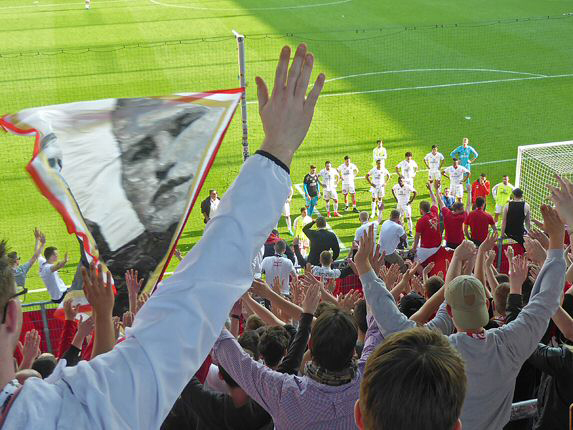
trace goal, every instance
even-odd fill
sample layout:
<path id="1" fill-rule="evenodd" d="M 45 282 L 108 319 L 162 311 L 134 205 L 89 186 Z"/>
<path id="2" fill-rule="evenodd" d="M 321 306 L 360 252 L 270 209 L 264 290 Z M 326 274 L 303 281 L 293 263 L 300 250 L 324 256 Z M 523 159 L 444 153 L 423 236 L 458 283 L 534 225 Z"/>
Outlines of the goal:
<path id="1" fill-rule="evenodd" d="M 525 200 L 530 204 L 532 213 L 532 219 L 536 219 L 541 220 L 540 205 L 544 203 L 551 203 L 548 199 L 549 193 L 546 186 L 548 184 L 556 185 L 555 174 L 559 174 L 573 181 L 573 141 L 564 141 L 560 142 L 519 146 L 516 171 L 516 186 L 520 188 L 524 193 Z"/>

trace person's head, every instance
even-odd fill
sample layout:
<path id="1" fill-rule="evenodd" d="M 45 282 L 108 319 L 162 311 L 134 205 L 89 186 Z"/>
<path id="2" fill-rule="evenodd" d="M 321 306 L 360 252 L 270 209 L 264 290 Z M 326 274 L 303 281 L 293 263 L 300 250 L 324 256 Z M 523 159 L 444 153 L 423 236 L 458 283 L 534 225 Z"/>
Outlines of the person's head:
<path id="1" fill-rule="evenodd" d="M 522 199 L 523 197 L 523 191 L 519 188 L 515 188 L 512 192 L 514 198 L 517 199 Z"/>
<path id="2" fill-rule="evenodd" d="M 287 246 L 285 241 L 281 239 L 282 240 L 277 241 L 274 245 L 275 252 L 278 254 L 283 254 L 286 252 L 286 248 Z"/>
<path id="3" fill-rule="evenodd" d="M 438 292 L 443 285 L 444 285 L 444 281 L 441 277 L 437 276 L 431 276 L 424 284 L 424 294 L 426 299 L 428 299 Z"/>
<path id="4" fill-rule="evenodd" d="M 464 204 L 461 202 L 456 202 L 452 205 L 452 209 L 451 207 L 453 213 L 460 214 L 464 213 Z"/>
<path id="5" fill-rule="evenodd" d="M 239 408 L 245 405 L 249 398 L 247 394 L 244 391 L 225 370 L 221 365 L 218 366 L 219 372 L 219 379 L 225 382 L 229 389 L 229 392 L 235 407 Z M 245 350 L 246 353 L 252 356 L 252 352 L 246 349 Z"/>
<path id="6" fill-rule="evenodd" d="M 449 188 L 445 188 L 444 191 L 444 196 L 449 197 L 450 195 L 450 190 Z"/>
<path id="7" fill-rule="evenodd" d="M 319 367 L 333 372 L 340 371 L 350 366 L 354 352 L 357 339 L 357 327 L 353 318 L 347 313 L 338 308 L 334 307 L 326 310 L 320 315 L 314 323 L 311 333 L 310 349 L 313 362 Z"/>
<path id="8" fill-rule="evenodd" d="M 269 327 L 259 340 L 259 353 L 268 367 L 275 368 L 281 361 L 287 350 L 290 338 L 288 333 L 285 328 L 281 326 Z"/>
<path id="9" fill-rule="evenodd" d="M 329 267 L 332 263 L 333 256 L 331 252 L 327 250 L 321 252 L 319 259 L 320 259 L 320 264 L 324 267 Z"/>
<path id="10" fill-rule="evenodd" d="M 431 206 L 429 202 L 424 200 L 420 202 L 420 211 L 422 215 L 424 215 L 430 212 Z"/>
<path id="11" fill-rule="evenodd" d="M 52 374 L 53 371 L 57 364 L 57 361 L 54 355 L 50 353 L 43 353 L 35 360 L 32 366 L 32 369 L 38 371 L 44 380 L 45 379 Z"/>
<path id="12" fill-rule="evenodd" d="M 41 374 L 37 371 L 32 369 L 22 369 L 17 372 L 15 378 L 22 386 L 28 378 L 36 378 L 43 379 Z"/>
<path id="13" fill-rule="evenodd" d="M 425 328 L 415 328 L 391 335 L 374 351 L 367 361 L 360 389 L 360 397 L 355 406 L 355 417 L 358 427 L 362 430 L 390 430 L 397 428 L 416 430 L 461 430 L 460 415 L 466 392 L 467 382 L 463 358 L 443 335 Z M 406 405 L 416 405 L 415 413 Z"/>
<path id="14" fill-rule="evenodd" d="M 495 309 L 499 315 L 505 316 L 506 312 L 507 305 L 507 301 L 510 290 L 510 284 L 505 282 L 498 285 L 495 289 L 493 294 Z"/>
<path id="15" fill-rule="evenodd" d="M 506 274 L 501 273 L 494 276 L 496 280 L 499 284 L 504 283 L 509 283 L 510 279 L 508 275 Z"/>
<path id="16" fill-rule="evenodd" d="M 337 306 L 332 303 L 324 301 L 323 301 L 319 303 L 315 312 L 314 315 L 315 318 L 319 318 L 325 311 L 331 309 L 335 309 L 336 307 Z"/>
<path id="17" fill-rule="evenodd" d="M 17 252 L 14 251 L 7 254 L 7 256 L 9 263 L 11 266 L 12 267 L 16 267 L 18 266 L 20 262 L 20 258 Z"/>
<path id="18" fill-rule="evenodd" d="M 390 220 L 397 223 L 400 223 L 400 213 L 398 210 L 394 209 L 390 212 Z"/>
<path id="19" fill-rule="evenodd" d="M 415 292 L 411 292 L 400 299 L 398 308 L 406 317 L 410 318 L 414 314 L 422 307 L 425 302 L 425 299 Z"/>
<path id="20" fill-rule="evenodd" d="M 359 219 L 361 223 L 364 223 L 368 221 L 369 219 L 369 213 L 365 211 L 361 211 L 359 215 Z"/>
<path id="21" fill-rule="evenodd" d="M 265 324 L 259 316 L 255 314 L 253 314 L 248 317 L 246 321 L 246 325 L 245 329 L 248 330 L 256 330 L 260 327 L 264 327 L 266 325 Z"/>
<path id="22" fill-rule="evenodd" d="M 377 141 L 377 145 L 378 147 L 382 147 L 383 145 L 383 141 L 382 139 L 378 139 Z"/>
<path id="23" fill-rule="evenodd" d="M 485 182 L 487 179 L 487 177 L 485 173 L 481 173 L 479 178 L 480 182 L 485 183 Z"/>
<path id="24" fill-rule="evenodd" d="M 465 149 L 468 145 L 469 147 L 469 138 L 465 137 L 464 136 L 462 144 Z"/>
<path id="25" fill-rule="evenodd" d="M 438 145 L 432 145 L 432 151 L 431 149 L 432 154 L 435 154 L 433 155 L 437 154 L 438 150 Z"/>
<path id="26" fill-rule="evenodd" d="M 315 174 L 316 172 L 316 166 L 311 164 L 310 167 L 310 172 L 311 174 Z"/>
<path id="27" fill-rule="evenodd" d="M 412 153 L 409 151 L 405 153 L 405 158 L 408 162 L 409 161 L 412 159 Z"/>
<path id="28" fill-rule="evenodd" d="M 0 356 L 5 360 L 11 359 L 14 350 L 19 340 L 22 324 L 22 312 L 20 302 L 15 296 L 16 292 L 16 285 L 11 265 L 6 253 L 8 244 L 4 241 L 0 241 L 0 340 Z"/>
<path id="29" fill-rule="evenodd" d="M 485 199 L 482 197 L 477 197 L 475 203 L 477 208 L 483 208 L 485 204 Z"/>
<path id="30" fill-rule="evenodd" d="M 330 170 L 331 166 L 331 162 L 330 161 L 326 161 L 325 164 L 325 166 L 326 170 Z"/>
<path id="31" fill-rule="evenodd" d="M 55 247 L 49 246 L 51 247 L 46 247 L 44 251 L 44 256 L 47 262 L 51 264 L 52 263 L 56 262 L 58 258 L 58 251 L 56 247 Z"/>
<path id="32" fill-rule="evenodd" d="M 502 178 L 502 181 L 504 185 L 508 185 L 509 183 L 509 177 L 508 175 L 504 175 Z"/>
<path id="33" fill-rule="evenodd" d="M 300 210 L 301 215 L 302 217 L 306 217 L 308 213 L 306 207 L 302 207 Z"/>
<path id="34" fill-rule="evenodd" d="M 489 303 L 486 297 L 483 284 L 476 277 L 465 275 L 460 275 L 453 280 L 448 286 L 445 293 L 446 307 L 448 312 L 452 317 L 454 324 L 459 331 L 481 330 L 489 321 L 488 307 Z"/>
<path id="35" fill-rule="evenodd" d="M 360 300 L 355 306 L 353 315 L 358 329 L 364 336 L 368 328 L 367 321 L 367 309 L 365 300 Z"/>
<path id="36" fill-rule="evenodd" d="M 399 187 L 403 187 L 404 183 L 404 178 L 403 176 L 399 176 L 398 179 L 398 184 L 401 186 Z"/>
<path id="37" fill-rule="evenodd" d="M 350 158 L 347 154 L 344 158 L 344 163 L 347 167 L 350 163 Z"/>
<path id="38" fill-rule="evenodd" d="M 316 219 L 316 224 L 317 228 L 325 228 L 326 226 L 326 220 L 324 217 L 320 216 Z"/>
<path id="39" fill-rule="evenodd" d="M 213 189 L 209 191 L 209 194 L 212 201 L 213 199 L 213 201 L 217 199 L 218 195 L 216 190 Z"/>
<path id="40" fill-rule="evenodd" d="M 238 337 L 238 342 L 243 349 L 251 351 L 253 354 L 253 358 L 258 362 L 259 356 L 259 340 L 260 340 L 259 336 L 255 330 L 246 330 Z"/>
<path id="41" fill-rule="evenodd" d="M 455 158 L 452 159 L 452 164 L 454 168 L 458 168 L 458 167 L 460 163 L 459 159 Z"/>
<path id="42" fill-rule="evenodd" d="M 382 160 L 379 158 L 377 158 L 376 161 L 376 167 L 377 169 L 381 169 L 381 164 Z"/>

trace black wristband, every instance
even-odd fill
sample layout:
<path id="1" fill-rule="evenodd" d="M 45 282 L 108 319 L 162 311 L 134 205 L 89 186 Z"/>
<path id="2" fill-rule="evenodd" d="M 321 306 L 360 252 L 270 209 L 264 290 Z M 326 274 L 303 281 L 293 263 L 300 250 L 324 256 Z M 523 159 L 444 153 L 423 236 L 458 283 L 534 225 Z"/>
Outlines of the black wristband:
<path id="1" fill-rule="evenodd" d="M 271 154 L 265 151 L 261 150 L 258 150 L 254 153 L 263 156 L 274 162 L 276 164 L 283 169 L 290 175 L 290 169 L 281 161 L 278 158 Z"/>

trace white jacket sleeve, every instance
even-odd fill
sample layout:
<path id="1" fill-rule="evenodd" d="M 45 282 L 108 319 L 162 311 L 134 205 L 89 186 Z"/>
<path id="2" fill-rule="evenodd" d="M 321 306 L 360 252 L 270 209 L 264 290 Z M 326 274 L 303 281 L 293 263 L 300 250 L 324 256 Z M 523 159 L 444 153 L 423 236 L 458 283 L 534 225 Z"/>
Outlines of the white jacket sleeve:
<path id="1" fill-rule="evenodd" d="M 253 279 L 251 264 L 278 218 L 289 193 L 291 182 L 287 171 L 263 155 L 254 155 L 245 163 L 239 176 L 221 201 L 217 214 L 209 222 L 201 240 L 184 259 L 172 277 L 164 281 L 136 316 L 133 329 L 128 329 L 127 339 L 108 353 L 64 370 L 62 378 L 56 385 L 63 398 L 68 397 L 68 403 L 83 409 L 80 421 L 88 422 L 91 429 L 158 429 L 177 398 L 204 360 L 215 342 L 234 303 L 249 287 Z M 46 400 L 44 408 L 61 413 L 67 409 Z M 67 422 L 70 417 L 59 416 L 55 419 L 60 423 Z M 25 388 L 15 404 L 27 398 Z M 50 428 L 52 424 L 47 422 L 42 428 Z M 69 399 L 71 391 L 74 400 Z"/>

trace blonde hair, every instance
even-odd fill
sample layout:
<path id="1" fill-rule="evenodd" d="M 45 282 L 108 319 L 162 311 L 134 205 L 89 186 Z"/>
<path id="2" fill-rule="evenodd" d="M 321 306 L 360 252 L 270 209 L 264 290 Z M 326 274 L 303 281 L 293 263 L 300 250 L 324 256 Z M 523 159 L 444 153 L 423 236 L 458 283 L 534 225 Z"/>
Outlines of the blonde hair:
<path id="1" fill-rule="evenodd" d="M 323 251 L 322 251 L 320 255 L 320 261 L 321 265 L 325 266 L 329 266 L 332 264 L 332 260 L 333 256 L 331 252 L 327 250 Z"/>

